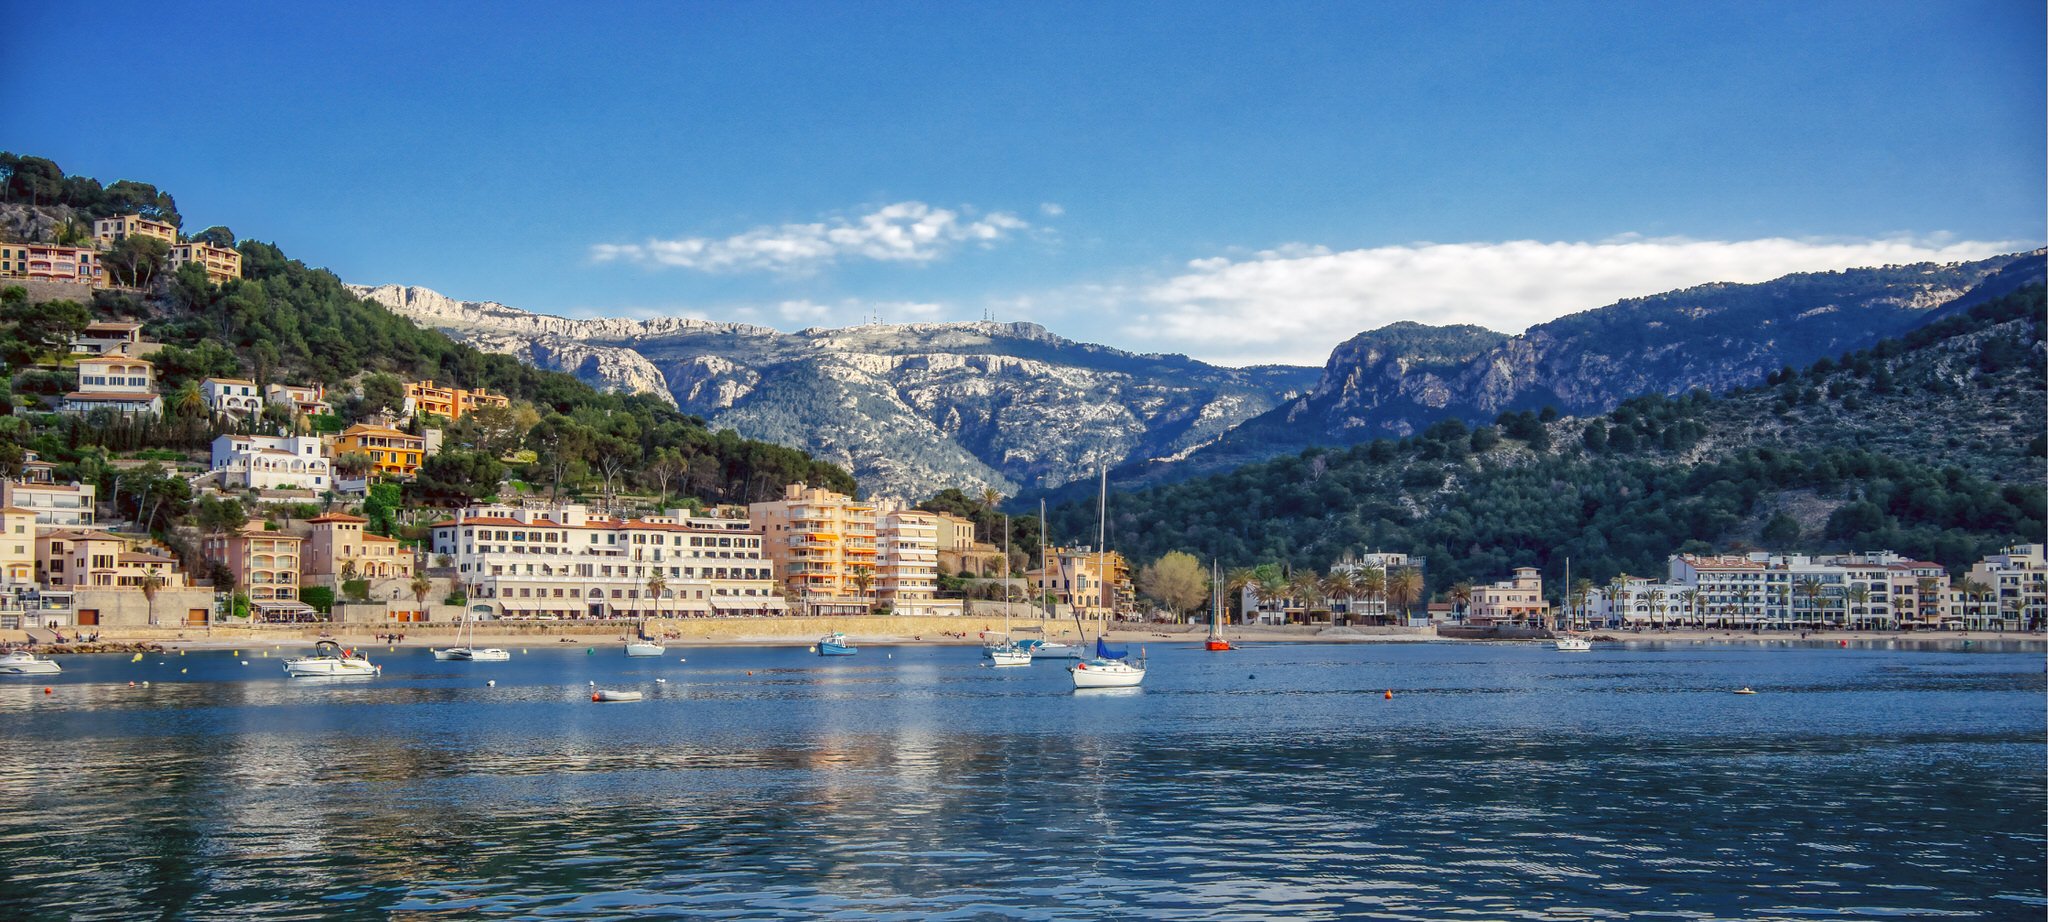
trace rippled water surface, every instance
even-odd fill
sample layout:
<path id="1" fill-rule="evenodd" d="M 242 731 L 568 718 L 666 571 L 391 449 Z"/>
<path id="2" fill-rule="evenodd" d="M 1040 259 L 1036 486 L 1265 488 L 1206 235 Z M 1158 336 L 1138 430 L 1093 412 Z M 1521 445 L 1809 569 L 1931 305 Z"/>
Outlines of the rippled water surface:
<path id="1" fill-rule="evenodd" d="M 1158 644 L 1144 690 L 1073 693 L 1058 664 L 991 670 L 968 648 L 866 647 L 857 658 L 821 659 L 797 649 L 676 649 L 660 661 L 537 647 L 505 664 L 437 663 L 424 651 L 379 652 L 383 678 L 334 684 L 284 678 L 275 650 L 67 659 L 60 678 L 0 680 L 0 919 L 572 918 L 721 917 L 1048 918 L 2043 918 L 2044 902 L 2044 659 L 2039 653 L 1645 644 L 1571 655 L 1529 645 L 1276 645 L 1223 654 Z M 639 704 L 592 704 L 586 682 L 647 692 Z"/>

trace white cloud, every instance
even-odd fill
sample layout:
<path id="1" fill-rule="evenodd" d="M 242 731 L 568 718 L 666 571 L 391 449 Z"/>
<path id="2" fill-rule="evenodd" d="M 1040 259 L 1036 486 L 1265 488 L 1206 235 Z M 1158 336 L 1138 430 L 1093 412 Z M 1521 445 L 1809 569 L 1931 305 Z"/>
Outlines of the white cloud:
<path id="1" fill-rule="evenodd" d="M 590 251 L 595 262 L 630 262 L 653 268 L 674 267 L 714 273 L 753 271 L 804 274 L 843 260 L 928 263 L 967 245 L 990 246 L 1032 226 L 1012 213 L 993 212 L 978 218 L 969 213 L 908 201 L 887 205 L 854 218 L 836 217 L 817 222 L 763 226 L 726 238 L 692 237 L 650 240 L 632 244 L 595 244 Z"/>
<path id="2" fill-rule="evenodd" d="M 1495 243 L 1421 244 L 1333 252 L 1325 248 L 1291 245 L 1245 257 L 1192 260 L 1183 273 L 1154 283 L 1125 287 L 1112 299 L 1123 302 L 1120 346 L 1151 351 L 1174 351 L 1225 364 L 1272 362 L 1321 365 L 1332 347 L 1357 333 L 1405 319 L 1430 324 L 1475 324 L 1507 332 L 1624 299 L 1712 282 L 1759 282 L 1796 272 L 1910 263 L 1972 260 L 2024 248 L 2024 243 L 1903 238 L 1855 241 L 1813 241 L 1778 238 L 1739 241 L 1626 237 L 1596 242 L 1511 241 Z"/>
<path id="3" fill-rule="evenodd" d="M 1039 205 L 1039 209 L 1044 216 L 1051 217 L 1058 217 L 1065 214 L 1065 208 L 1058 203 L 1050 202 L 1046 202 Z"/>

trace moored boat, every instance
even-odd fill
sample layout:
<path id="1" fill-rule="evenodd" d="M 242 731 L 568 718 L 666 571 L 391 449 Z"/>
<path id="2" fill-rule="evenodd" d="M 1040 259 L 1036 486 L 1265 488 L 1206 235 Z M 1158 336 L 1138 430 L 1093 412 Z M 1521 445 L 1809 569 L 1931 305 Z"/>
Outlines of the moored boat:
<path id="1" fill-rule="evenodd" d="M 352 650 L 342 648 L 336 641 L 322 640 L 316 643 L 314 653 L 308 656 L 288 660 L 283 664 L 286 674 L 293 677 L 367 677 L 379 674 L 382 669 Z"/>
<path id="2" fill-rule="evenodd" d="M 48 675 L 61 673 L 62 669 L 59 663 L 24 651 L 18 651 L 0 656 L 0 675 Z"/>
<path id="3" fill-rule="evenodd" d="M 1128 651 L 1109 647 L 1099 636 L 1096 643 L 1097 656 L 1069 667 L 1075 689 L 1136 687 L 1141 684 L 1147 672 L 1144 663 L 1134 664 L 1127 661 Z"/>
<path id="4" fill-rule="evenodd" d="M 625 647 L 625 655 L 629 657 L 659 657 L 665 653 L 665 645 L 658 641 L 646 640 L 641 640 L 627 643 Z"/>
<path id="5" fill-rule="evenodd" d="M 592 693 L 593 702 L 630 702 L 643 700 L 644 694 L 638 691 L 602 689 Z"/>
<path id="6" fill-rule="evenodd" d="M 815 649 L 819 656 L 843 656 L 856 654 L 858 650 L 850 641 L 844 633 L 836 631 L 818 639 Z"/>
<path id="7" fill-rule="evenodd" d="M 1556 650 L 1564 652 L 1586 652 L 1592 650 L 1592 642 L 1587 638 L 1576 635 L 1567 634 L 1557 638 L 1555 642 Z"/>

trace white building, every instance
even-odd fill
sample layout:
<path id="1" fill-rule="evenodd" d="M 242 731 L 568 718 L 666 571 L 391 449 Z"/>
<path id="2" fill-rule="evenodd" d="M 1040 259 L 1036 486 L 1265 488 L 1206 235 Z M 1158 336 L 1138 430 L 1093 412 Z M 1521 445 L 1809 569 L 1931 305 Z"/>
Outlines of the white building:
<path id="1" fill-rule="evenodd" d="M 1964 586 L 1974 585 L 1983 588 L 1974 598 L 1959 586 L 1953 601 L 1952 615 L 1974 630 L 2037 630 L 2048 625 L 2048 560 L 2044 560 L 2044 545 L 2034 543 L 2010 546 L 1977 562 L 1967 574 Z"/>
<path id="2" fill-rule="evenodd" d="M 264 400 L 255 383 L 244 379 L 210 377 L 201 381 L 200 390 L 211 413 L 238 416 L 247 416 L 259 413 L 263 406 Z"/>
<path id="3" fill-rule="evenodd" d="M 325 399 L 324 385 L 308 385 L 272 384 L 266 386 L 265 397 L 268 402 L 290 407 L 299 415 L 326 415 L 332 412 L 331 406 Z"/>
<path id="4" fill-rule="evenodd" d="M 1759 552 L 1740 555 L 1673 555 L 1666 581 L 1633 580 L 1623 587 L 1602 587 L 1590 604 L 1595 617 L 1622 626 L 1690 626 L 1786 630 L 1933 628 L 1945 626 L 1944 601 L 1949 596 L 1949 577 L 1939 564 L 1904 557 L 1887 550 L 1822 556 L 1782 555 Z"/>
<path id="5" fill-rule="evenodd" d="M 160 414 L 161 401 L 156 391 L 153 365 L 146 360 L 119 350 L 77 360 L 78 389 L 66 395 L 58 411 L 63 413 L 81 415 L 104 409 L 126 414 Z"/>
<path id="6" fill-rule="evenodd" d="M 961 615 L 961 600 L 937 600 L 938 546 L 941 521 L 939 514 L 915 510 L 896 509 L 884 512 L 877 522 L 878 561 L 875 586 L 878 598 L 897 615 Z"/>
<path id="7" fill-rule="evenodd" d="M 1425 570 L 1425 558 L 1390 552 L 1376 552 L 1354 555 L 1331 565 L 1331 574 L 1343 573 L 1351 578 L 1355 587 L 1361 587 L 1368 574 L 1377 572 L 1382 582 L 1397 569 L 1413 569 L 1422 574 Z M 1389 620 L 1386 592 L 1369 593 L 1358 588 L 1349 597 L 1330 599 L 1333 616 L 1341 617 L 1350 623 L 1383 623 Z"/>
<path id="8" fill-rule="evenodd" d="M 0 506 L 22 509 L 32 512 L 38 525 L 49 527 L 82 528 L 96 527 L 96 486 L 91 484 L 55 482 L 53 465 L 36 459 L 32 451 L 23 466 L 21 479 L 0 480 Z"/>
<path id="9" fill-rule="evenodd" d="M 499 505 L 471 507 L 432 526 L 432 553 L 449 557 L 473 607 L 488 604 L 499 617 L 517 619 L 680 617 L 784 614 L 785 602 L 771 562 L 762 556 L 762 536 L 751 531 L 748 519 L 691 516 L 680 510 L 631 521 L 590 514 L 582 505 L 568 504 L 547 510 Z"/>
<path id="10" fill-rule="evenodd" d="M 269 436 L 221 435 L 212 442 L 211 467 L 221 488 L 245 488 L 263 490 L 302 490 L 321 492 L 333 486 L 331 463 L 319 438 L 307 436 L 277 437 Z"/>

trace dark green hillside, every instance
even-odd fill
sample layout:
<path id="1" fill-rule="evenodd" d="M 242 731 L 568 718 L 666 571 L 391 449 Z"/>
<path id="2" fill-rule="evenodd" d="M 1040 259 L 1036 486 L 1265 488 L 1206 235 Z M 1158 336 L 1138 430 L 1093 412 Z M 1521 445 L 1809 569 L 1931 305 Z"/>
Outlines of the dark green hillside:
<path id="1" fill-rule="evenodd" d="M 1377 548 L 1427 555 L 1432 591 L 1461 580 L 1503 579 L 1513 566 L 1538 565 L 1555 581 L 1569 556 L 1576 576 L 1661 573 L 1670 552 L 1753 546 L 1808 550 L 1889 548 L 1959 568 L 2003 544 L 2040 539 L 2048 525 L 2042 476 L 2044 441 L 2043 289 L 2036 285 L 1859 352 L 1772 374 L 1766 384 L 1717 397 L 1702 392 L 1632 399 L 1605 416 L 1580 421 L 1517 410 L 1477 429 L 1455 419 L 1441 420 L 1416 436 L 1335 450 L 1317 449 L 1216 476 L 1111 497 L 1112 546 L 1139 561 L 1184 548 L 1232 567 L 1277 560 L 1320 569 L 1350 551 Z M 1060 506 L 1050 514 L 1056 540 L 1094 533 L 1093 497 Z"/>

